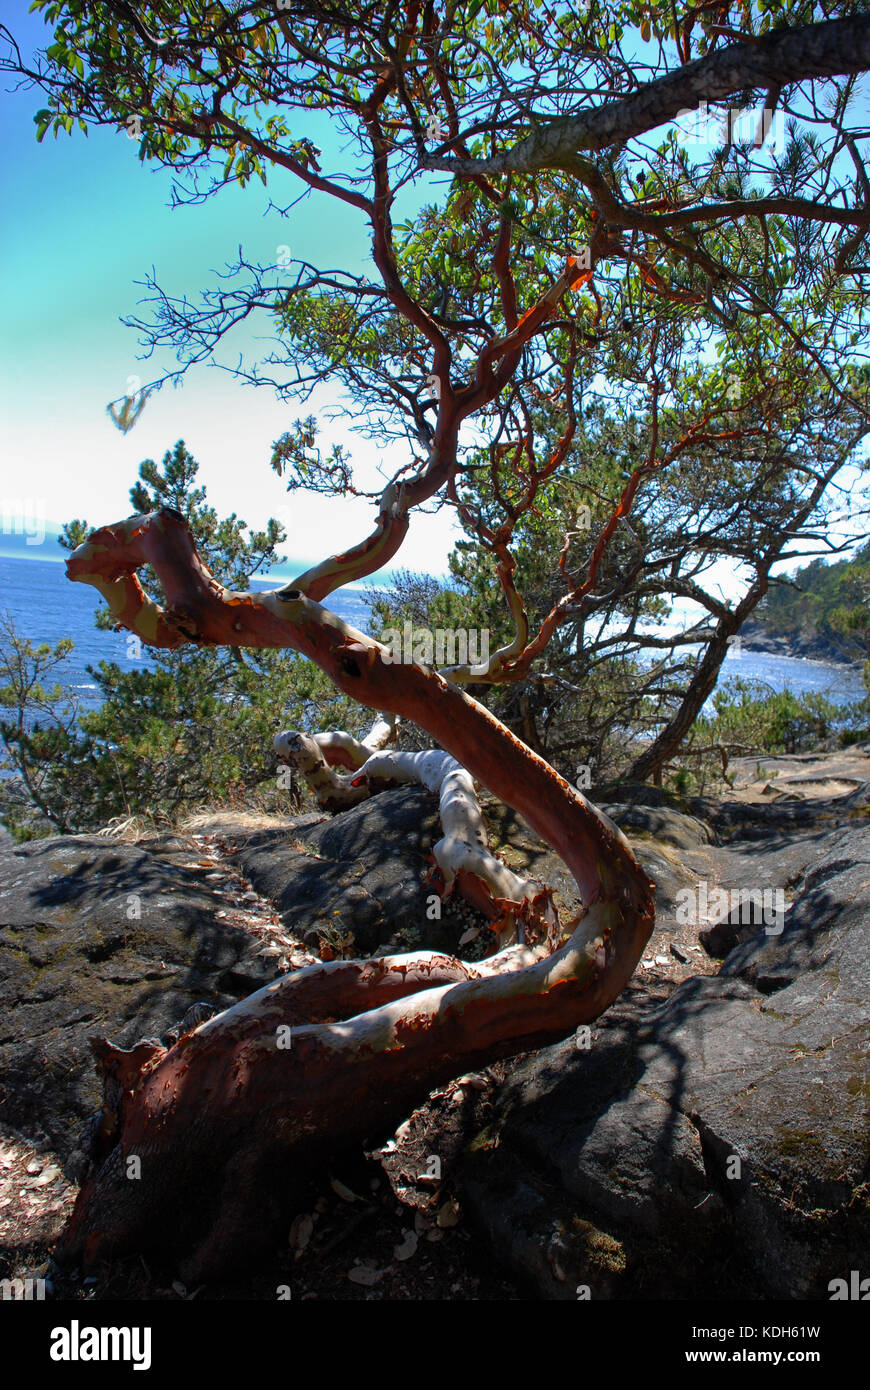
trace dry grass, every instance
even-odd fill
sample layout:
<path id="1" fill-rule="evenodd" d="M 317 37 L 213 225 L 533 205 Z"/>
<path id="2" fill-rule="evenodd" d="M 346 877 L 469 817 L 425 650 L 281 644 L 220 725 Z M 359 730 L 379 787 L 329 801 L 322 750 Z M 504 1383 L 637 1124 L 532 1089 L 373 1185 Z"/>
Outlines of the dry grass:
<path id="1" fill-rule="evenodd" d="M 176 827 L 178 833 L 199 834 L 217 834 L 232 831 L 240 833 L 265 829 L 284 829 L 292 827 L 299 814 L 289 815 L 277 815 L 259 811 L 245 811 L 228 808 L 217 808 L 213 807 L 191 814 L 180 820 Z"/>
<path id="2" fill-rule="evenodd" d="M 305 805 L 280 814 L 254 804 L 247 807 L 237 804 L 205 805 L 194 811 L 186 809 L 174 817 L 152 818 L 146 815 L 119 816 L 112 819 L 93 833 L 105 839 L 132 844 L 161 835 L 247 834 L 267 829 L 287 829 L 304 811 L 315 807 Z"/>
<path id="3" fill-rule="evenodd" d="M 105 825 L 101 827 L 94 833 L 100 837 L 130 843 L 136 843 L 141 839 L 158 833 L 159 829 L 154 822 L 140 816 L 130 816 L 128 817 L 114 817 Z"/>

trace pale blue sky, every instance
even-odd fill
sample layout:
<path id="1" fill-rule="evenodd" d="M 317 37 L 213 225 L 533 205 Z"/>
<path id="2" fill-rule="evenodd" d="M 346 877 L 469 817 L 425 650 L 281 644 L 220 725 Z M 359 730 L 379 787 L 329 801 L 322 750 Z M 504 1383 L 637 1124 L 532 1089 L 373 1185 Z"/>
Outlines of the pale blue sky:
<path id="1" fill-rule="evenodd" d="M 268 389 L 239 386 L 228 374 L 205 366 L 191 370 L 182 389 L 167 387 L 150 398 L 137 425 L 124 437 L 106 415 L 107 402 L 125 394 L 132 373 L 147 381 L 157 374 L 152 362 L 137 362 L 137 334 L 118 320 L 134 311 L 145 290 L 134 284 L 154 267 L 162 288 L 194 297 L 243 247 L 247 260 L 274 265 L 280 244 L 322 266 L 361 267 L 368 256 L 369 235 L 362 215 L 323 196 L 311 198 L 287 219 L 266 211 L 270 193 L 276 203 L 290 203 L 300 186 L 279 171 L 268 192 L 256 178 L 244 189 L 228 188 L 202 206 L 169 209 L 170 175 L 139 163 L 137 143 L 122 132 L 94 131 L 36 141 L 32 116 L 44 103 L 38 89 L 0 97 L 0 169 L 5 205 L 0 241 L 5 284 L 0 345 L 0 447 L 2 451 L 1 511 L 16 499 L 41 505 L 46 519 L 60 522 L 80 515 L 96 526 L 130 514 L 128 492 L 142 458 L 159 457 L 181 437 L 199 462 L 210 500 L 221 513 L 235 511 L 251 524 L 260 525 L 272 514 L 286 524 L 288 555 L 304 565 L 355 542 L 370 531 L 375 516 L 369 503 L 288 494 L 268 465 L 272 443 L 297 417 L 330 403 L 324 392 L 307 407 L 278 403 Z M 442 574 L 454 531 L 448 513 L 414 517 L 409 541 L 396 563 Z M 40 17 L 27 14 L 27 0 L 8 0 L 3 17 L 25 53 L 49 41 Z M 378 451 L 343 427 L 322 420 L 322 443 L 340 438 L 362 464 L 361 485 L 376 488 Z M 232 341 L 245 348 L 270 332 L 265 318 Z M 388 470 L 407 457 L 393 445 Z M 326 130 L 321 143 L 328 152 L 331 138 Z"/>

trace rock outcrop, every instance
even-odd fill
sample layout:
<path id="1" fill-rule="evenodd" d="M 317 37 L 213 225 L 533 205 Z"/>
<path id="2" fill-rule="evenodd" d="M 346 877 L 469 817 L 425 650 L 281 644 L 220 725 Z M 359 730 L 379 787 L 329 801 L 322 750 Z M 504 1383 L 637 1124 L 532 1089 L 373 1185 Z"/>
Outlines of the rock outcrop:
<path id="1" fill-rule="evenodd" d="M 843 809 L 819 802 L 815 827 L 789 846 L 791 868 L 802 857 L 805 868 L 780 935 L 756 932 L 727 956 L 717 976 L 687 979 L 657 1006 L 630 990 L 599 1023 L 586 1050 L 573 1039 L 526 1059 L 507 1075 L 492 1116 L 471 1140 L 459 1165 L 466 1198 L 501 1255 L 545 1298 L 573 1299 L 583 1287 L 594 1297 L 826 1298 L 829 1281 L 870 1265 L 870 843 L 866 789 L 861 807 L 853 801 L 841 828 L 827 828 Z M 756 816 L 750 842 L 731 841 L 736 852 L 750 849 L 755 880 L 766 855 Z M 769 827 L 774 847 L 780 832 L 773 816 Z M 746 882 L 747 857 L 739 869 Z"/>
<path id="2" fill-rule="evenodd" d="M 628 788 L 606 809 L 623 827 L 657 886 L 658 925 L 640 969 L 623 997 L 587 1033 L 460 1081 L 422 1106 L 378 1154 L 395 1192 L 429 1224 L 448 1198 L 474 1223 L 480 1250 L 493 1251 L 524 1294 L 548 1299 L 693 1297 L 826 1298 L 828 1281 L 870 1268 L 870 788 L 866 783 L 839 797 L 757 802 L 695 800 L 682 809 L 652 789 Z M 167 1038 L 195 1003 L 220 1009 L 268 980 L 294 950 L 356 955 L 430 946 L 453 951 L 476 917 L 457 900 L 435 913 L 425 879 L 430 845 L 439 833 L 435 799 L 419 787 L 387 791 L 336 818 L 313 815 L 251 829 L 228 816 L 207 836 L 162 836 L 135 845 L 69 835 L 0 850 L 0 1126 L 55 1153 L 73 1178 L 81 1165 L 82 1125 L 100 1103 L 88 1037 L 98 1033 L 127 1048 L 143 1037 Z M 724 960 L 711 958 L 698 939 L 711 922 L 682 910 L 701 882 L 710 890 L 776 889 L 788 904 L 781 932 L 742 926 Z M 513 812 L 484 801 L 492 839 L 513 869 L 551 882 L 563 913 L 576 909 L 573 880 Z M 483 949 L 485 933 L 463 953 Z"/>
<path id="3" fill-rule="evenodd" d="M 52 1147 L 65 1161 L 77 1150 L 82 1123 L 102 1101 L 87 1037 L 100 1034 L 127 1048 L 144 1036 L 162 1037 L 198 1001 L 222 1008 L 269 980 L 275 971 L 253 952 L 261 943 L 216 916 L 226 907 L 200 869 L 182 867 L 157 851 L 91 836 L 58 836 L 0 849 L 0 1122 Z"/>
<path id="4" fill-rule="evenodd" d="M 740 629 L 740 640 L 747 650 L 794 658 L 811 660 L 833 665 L 842 664 L 860 670 L 864 654 L 860 640 L 855 635 L 839 633 L 827 624 L 786 633 L 775 631 L 765 623 L 756 619 L 749 619 Z"/>

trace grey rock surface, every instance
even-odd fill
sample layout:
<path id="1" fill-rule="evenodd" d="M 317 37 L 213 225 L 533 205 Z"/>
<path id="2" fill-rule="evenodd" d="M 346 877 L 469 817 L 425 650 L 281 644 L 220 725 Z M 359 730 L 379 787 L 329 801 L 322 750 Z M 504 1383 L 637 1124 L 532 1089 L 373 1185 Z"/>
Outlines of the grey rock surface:
<path id="1" fill-rule="evenodd" d="M 93 1112 L 101 1098 L 87 1037 L 104 1035 L 127 1048 L 144 1036 L 163 1036 L 195 1002 L 205 1001 L 220 1009 L 272 978 L 275 970 L 251 955 L 252 937 L 215 917 L 222 904 L 196 874 L 137 847 L 92 836 L 64 836 L 0 848 L 0 1121 L 36 1139 L 46 1139 L 65 1158 L 77 1147 L 79 1123 Z"/>
<path id="2" fill-rule="evenodd" d="M 834 816 L 821 804 L 801 854 L 813 864 L 800 880 L 784 929 L 777 936 L 757 931 L 729 953 L 718 975 L 684 979 L 665 1002 L 653 1004 L 635 984 L 597 1024 L 589 1051 L 570 1040 L 510 1066 L 486 1131 L 469 1145 L 462 1172 L 467 1201 L 502 1257 L 544 1298 L 571 1299 L 582 1284 L 596 1297 L 826 1298 L 829 1281 L 870 1265 L 870 838 L 860 815 Z M 758 878 L 759 818 L 751 819 L 753 875 Z M 782 854 L 774 815 L 770 824 L 774 855 Z"/>
<path id="3" fill-rule="evenodd" d="M 826 1298 L 828 1282 L 870 1265 L 870 845 L 866 786 L 837 799 L 761 804 L 694 802 L 683 811 L 658 796 L 646 806 L 637 791 L 610 806 L 657 885 L 658 922 L 647 959 L 617 1003 L 592 1026 L 590 1034 L 488 1069 L 487 1089 L 467 1088 L 460 1105 L 432 1099 L 415 1114 L 413 1163 L 400 1142 L 385 1162 L 406 1194 L 431 1153 L 440 1157 L 476 1230 L 528 1292 L 547 1299 L 604 1298 Z M 144 1036 L 165 1037 L 197 1002 L 220 1009 L 272 978 L 275 964 L 256 955 L 263 942 L 227 920 L 221 874 L 194 867 L 186 838 L 166 836 L 137 846 L 77 835 L 0 848 L 0 1122 L 74 1158 L 82 1124 L 100 1101 L 87 1038 L 96 1033 L 128 1048 Z M 469 916 L 454 902 L 432 920 L 425 878 L 431 844 L 440 834 L 435 799 L 418 787 L 391 790 L 335 818 L 311 816 L 234 835 L 228 817 L 221 859 L 268 901 L 288 935 L 358 954 L 432 947 L 455 950 Z M 717 887 L 782 889 L 790 904 L 781 933 L 746 930 L 719 966 L 698 948 L 699 923 L 685 925 L 679 897 L 702 881 Z M 564 867 L 511 811 L 486 801 L 491 837 L 513 869 L 551 882 L 563 912 L 577 908 L 574 886 Z"/>
<path id="4" fill-rule="evenodd" d="M 418 949 L 422 944 L 433 949 L 455 950 L 469 918 L 458 901 L 449 899 L 440 907 L 440 917 L 431 917 L 431 893 L 424 880 L 431 862 L 430 848 L 441 836 L 436 797 L 416 785 L 387 791 L 333 818 L 311 819 L 289 832 L 267 830 L 252 836 L 233 858 L 255 889 L 276 904 L 286 930 L 310 942 L 342 940 L 343 953 L 363 955 Z"/>

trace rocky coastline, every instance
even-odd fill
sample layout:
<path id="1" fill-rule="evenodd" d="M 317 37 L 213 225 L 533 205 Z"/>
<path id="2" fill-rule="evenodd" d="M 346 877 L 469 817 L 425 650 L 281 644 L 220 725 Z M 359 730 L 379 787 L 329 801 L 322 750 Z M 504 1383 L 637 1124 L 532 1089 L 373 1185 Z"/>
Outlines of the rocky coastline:
<path id="1" fill-rule="evenodd" d="M 773 632 L 763 623 L 749 619 L 742 627 L 739 634 L 740 643 L 745 650 L 773 656 L 807 660 L 844 667 L 860 672 L 863 664 L 858 644 L 846 636 L 829 631 L 823 632 L 816 630 L 785 635 Z"/>

